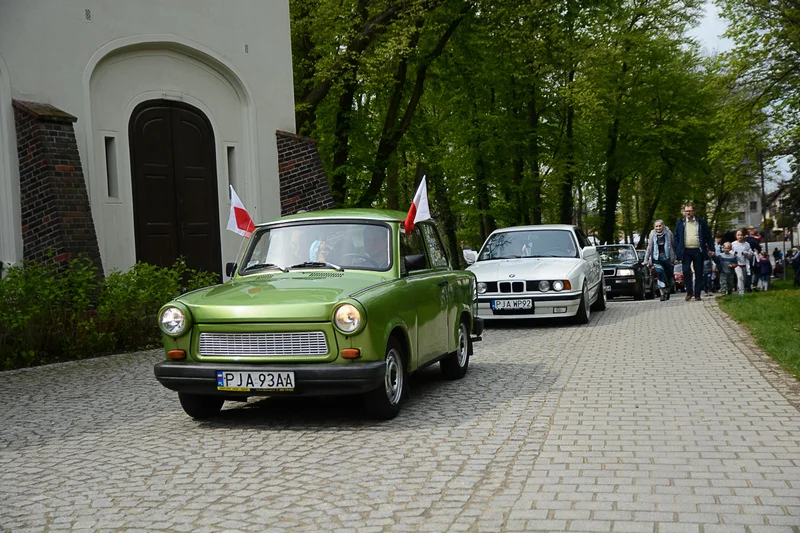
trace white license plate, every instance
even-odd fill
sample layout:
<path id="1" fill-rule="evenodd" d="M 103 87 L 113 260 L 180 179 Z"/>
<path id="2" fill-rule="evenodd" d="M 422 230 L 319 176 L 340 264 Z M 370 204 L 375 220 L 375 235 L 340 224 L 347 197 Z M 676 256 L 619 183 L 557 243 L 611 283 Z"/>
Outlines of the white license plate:
<path id="1" fill-rule="evenodd" d="M 216 371 L 217 390 L 239 392 L 262 391 L 292 391 L 295 387 L 295 381 L 294 372 L 252 372 Z"/>
<path id="2" fill-rule="evenodd" d="M 605 286 L 605 291 L 608 292 L 611 290 L 611 287 L 608 285 Z"/>
<path id="3" fill-rule="evenodd" d="M 495 310 L 504 310 L 527 309 L 533 309 L 533 303 L 531 299 L 508 299 L 506 300 L 492 300 L 492 308 Z"/>

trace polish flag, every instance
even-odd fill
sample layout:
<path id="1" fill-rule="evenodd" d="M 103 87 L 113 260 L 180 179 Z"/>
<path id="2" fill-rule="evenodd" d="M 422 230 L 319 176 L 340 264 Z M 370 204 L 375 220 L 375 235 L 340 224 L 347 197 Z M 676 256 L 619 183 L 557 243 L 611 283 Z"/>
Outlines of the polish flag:
<path id="1" fill-rule="evenodd" d="M 230 186 L 231 206 L 227 229 L 245 237 L 249 239 L 256 226 L 232 186 Z"/>
<path id="2" fill-rule="evenodd" d="M 423 177 L 414 197 L 413 202 L 410 208 L 404 223 L 406 234 L 409 236 L 416 222 L 427 220 L 431 218 L 428 202 L 426 182 L 426 178 Z"/>

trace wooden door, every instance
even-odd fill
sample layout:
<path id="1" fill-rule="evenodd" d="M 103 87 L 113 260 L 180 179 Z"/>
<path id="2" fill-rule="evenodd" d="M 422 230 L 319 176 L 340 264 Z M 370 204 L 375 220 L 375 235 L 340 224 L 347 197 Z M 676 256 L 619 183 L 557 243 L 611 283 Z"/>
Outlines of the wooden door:
<path id="1" fill-rule="evenodd" d="M 158 100 L 141 103 L 133 112 L 129 127 L 131 156 L 136 257 L 138 261 L 163 266 L 171 266 L 178 257 L 184 256 L 189 267 L 221 274 L 221 257 L 215 149 L 213 130 L 204 114 L 195 108 L 182 103 Z"/>

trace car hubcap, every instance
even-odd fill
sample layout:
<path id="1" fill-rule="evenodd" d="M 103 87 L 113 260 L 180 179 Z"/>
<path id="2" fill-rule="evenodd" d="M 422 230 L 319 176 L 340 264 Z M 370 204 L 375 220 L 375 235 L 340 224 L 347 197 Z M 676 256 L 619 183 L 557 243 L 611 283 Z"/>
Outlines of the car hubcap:
<path id="1" fill-rule="evenodd" d="M 463 367 L 466 363 L 468 355 L 468 339 L 466 330 L 466 326 L 462 323 L 459 328 L 459 341 L 457 358 L 459 367 Z"/>
<path id="2" fill-rule="evenodd" d="M 385 379 L 385 387 L 387 398 L 392 405 L 396 405 L 400 401 L 402 393 L 404 375 L 402 371 L 402 360 L 399 354 L 396 350 L 392 349 L 387 356 L 386 360 Z"/>

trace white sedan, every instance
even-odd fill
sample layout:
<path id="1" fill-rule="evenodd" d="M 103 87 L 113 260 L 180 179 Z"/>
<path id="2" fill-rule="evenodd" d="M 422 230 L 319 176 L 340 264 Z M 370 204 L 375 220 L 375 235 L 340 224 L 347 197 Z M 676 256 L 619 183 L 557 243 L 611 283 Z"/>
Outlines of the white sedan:
<path id="1" fill-rule="evenodd" d="M 589 323 L 592 310 L 604 310 L 606 305 L 604 281 L 600 256 L 580 228 L 569 225 L 537 225 L 498 229 L 489 236 L 479 252 L 465 251 L 465 257 L 470 264 L 466 269 L 475 273 L 478 284 L 478 316 L 484 319 L 546 318 L 572 316 L 577 323 Z"/>

